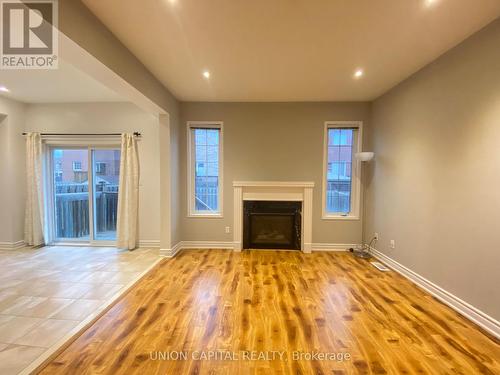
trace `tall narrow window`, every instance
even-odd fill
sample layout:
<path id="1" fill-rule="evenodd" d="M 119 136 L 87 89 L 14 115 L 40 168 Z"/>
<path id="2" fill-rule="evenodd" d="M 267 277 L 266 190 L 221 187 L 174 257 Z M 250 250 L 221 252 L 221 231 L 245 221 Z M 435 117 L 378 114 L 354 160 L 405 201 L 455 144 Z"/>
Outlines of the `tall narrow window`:
<path id="1" fill-rule="evenodd" d="M 360 170 L 359 162 L 354 157 L 360 146 L 360 135 L 361 123 L 347 123 L 327 122 L 325 126 L 325 146 L 324 189 L 323 218 L 359 218 L 360 194 L 359 172 Z"/>
<path id="2" fill-rule="evenodd" d="M 189 206 L 189 213 L 193 216 L 222 216 L 222 201 L 221 197 L 222 187 L 222 170 L 221 165 L 222 143 L 222 123 L 188 123 L 189 159 L 189 185 L 190 189 Z"/>

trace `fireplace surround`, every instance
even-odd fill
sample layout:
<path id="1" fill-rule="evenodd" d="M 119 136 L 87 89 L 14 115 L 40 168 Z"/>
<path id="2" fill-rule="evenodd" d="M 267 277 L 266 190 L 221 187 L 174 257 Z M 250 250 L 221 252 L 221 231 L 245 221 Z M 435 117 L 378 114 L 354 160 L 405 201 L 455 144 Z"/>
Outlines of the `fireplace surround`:
<path id="1" fill-rule="evenodd" d="M 233 197 L 234 201 L 233 208 L 233 218 L 234 222 L 233 227 L 233 247 L 235 251 L 241 251 L 244 246 L 243 232 L 244 210 L 244 202 L 249 201 L 295 202 L 301 203 L 300 247 L 303 252 L 307 253 L 311 252 L 312 244 L 312 217 L 313 195 L 314 182 L 290 181 L 233 181 Z"/>

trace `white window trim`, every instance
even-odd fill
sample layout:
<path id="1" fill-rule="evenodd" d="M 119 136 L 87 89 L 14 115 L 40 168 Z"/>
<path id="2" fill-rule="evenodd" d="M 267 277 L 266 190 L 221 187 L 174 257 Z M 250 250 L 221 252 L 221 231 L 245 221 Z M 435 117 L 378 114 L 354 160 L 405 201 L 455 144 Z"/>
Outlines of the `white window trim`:
<path id="1" fill-rule="evenodd" d="M 353 156 L 352 169 L 351 202 L 351 212 L 346 215 L 333 214 L 326 211 L 326 196 L 328 157 L 328 129 L 333 128 L 357 128 L 358 130 L 356 146 L 355 152 L 361 152 L 362 148 L 362 134 L 363 122 L 361 121 L 326 121 L 324 127 L 323 169 L 322 194 L 322 219 L 327 220 L 360 220 L 361 190 L 361 162 Z"/>
<path id="2" fill-rule="evenodd" d="M 223 218 L 223 148 L 223 121 L 187 121 L 187 188 L 187 216 L 194 218 Z M 216 213 L 196 212 L 194 204 L 194 176 L 193 141 L 191 134 L 191 129 L 198 127 L 220 129 L 219 146 L 219 175 L 218 198 L 219 211 Z"/>

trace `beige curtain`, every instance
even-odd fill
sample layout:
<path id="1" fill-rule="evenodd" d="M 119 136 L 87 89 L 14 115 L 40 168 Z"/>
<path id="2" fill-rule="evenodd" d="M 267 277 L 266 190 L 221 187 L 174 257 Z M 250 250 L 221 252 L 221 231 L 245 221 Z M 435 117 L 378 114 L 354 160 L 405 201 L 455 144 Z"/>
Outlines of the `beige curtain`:
<path id="1" fill-rule="evenodd" d="M 28 133 L 26 136 L 26 171 L 27 175 L 26 182 L 26 197 L 25 220 L 25 243 L 32 246 L 38 246 L 45 243 L 44 234 L 44 216 L 42 170 L 42 143 L 40 133 Z"/>
<path id="2" fill-rule="evenodd" d="M 136 140 L 133 134 L 122 134 L 121 139 L 120 183 L 119 181 L 117 224 L 117 242 L 116 246 L 119 248 L 133 249 L 136 247 L 137 239 L 138 208 L 139 178 L 139 163 Z"/>

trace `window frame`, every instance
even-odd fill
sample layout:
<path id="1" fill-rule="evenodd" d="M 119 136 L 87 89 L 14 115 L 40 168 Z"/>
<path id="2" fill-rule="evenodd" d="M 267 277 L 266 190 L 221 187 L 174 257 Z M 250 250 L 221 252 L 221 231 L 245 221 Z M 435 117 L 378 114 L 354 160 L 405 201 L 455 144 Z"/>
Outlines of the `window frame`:
<path id="1" fill-rule="evenodd" d="M 325 121 L 324 126 L 323 167 L 322 196 L 322 220 L 360 220 L 361 198 L 361 161 L 355 158 L 355 154 L 362 151 L 363 121 Z M 328 157 L 328 129 L 341 129 L 343 128 L 357 128 L 357 138 L 355 144 L 353 144 L 353 153 L 351 177 L 351 211 L 347 214 L 333 213 L 329 213 L 326 209 L 327 181 Z"/>
<path id="2" fill-rule="evenodd" d="M 187 124 L 187 204 L 187 216 L 194 218 L 223 218 L 223 159 L 223 121 L 188 121 Z M 194 173 L 195 169 L 194 146 L 194 137 L 192 137 L 192 129 L 197 129 L 195 128 L 219 129 L 219 149 L 218 182 L 218 205 L 219 209 L 217 212 L 211 213 L 207 211 L 196 211 L 195 206 L 195 177 Z"/>

